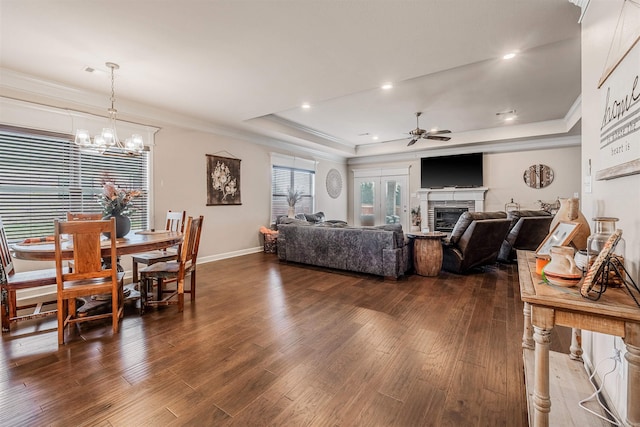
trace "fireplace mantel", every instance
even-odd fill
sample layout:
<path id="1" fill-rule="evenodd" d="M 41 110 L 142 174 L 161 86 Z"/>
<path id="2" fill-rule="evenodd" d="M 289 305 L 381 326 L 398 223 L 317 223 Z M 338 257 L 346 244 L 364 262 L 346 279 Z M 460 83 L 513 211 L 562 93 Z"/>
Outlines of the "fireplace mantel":
<path id="1" fill-rule="evenodd" d="M 448 205 L 450 201 L 452 206 L 455 206 L 457 202 L 473 202 L 474 211 L 483 212 L 484 210 L 485 193 L 488 191 L 488 187 L 457 188 L 453 187 L 447 187 L 443 188 L 423 188 L 416 191 L 420 201 L 420 208 L 422 213 L 428 213 L 429 223 L 430 229 L 433 229 L 432 219 L 433 213 L 432 214 L 434 201 L 439 204 L 444 203 Z"/>

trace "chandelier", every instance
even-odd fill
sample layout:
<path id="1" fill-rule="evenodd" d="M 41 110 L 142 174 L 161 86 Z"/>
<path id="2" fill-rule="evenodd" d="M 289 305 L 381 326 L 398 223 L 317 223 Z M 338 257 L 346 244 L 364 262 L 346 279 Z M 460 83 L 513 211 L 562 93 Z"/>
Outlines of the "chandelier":
<path id="1" fill-rule="evenodd" d="M 136 155 L 144 151 L 144 142 L 141 135 L 135 134 L 121 142 L 117 135 L 116 122 L 117 111 L 115 107 L 114 74 L 115 70 L 119 69 L 119 65 L 108 61 L 105 65 L 111 70 L 111 107 L 107 109 L 109 116 L 107 126 L 103 128 L 101 134 L 91 137 L 89 131 L 82 129 L 76 130 L 75 139 L 75 143 L 84 151 L 102 154 L 108 151 L 120 152 L 132 155 Z"/>

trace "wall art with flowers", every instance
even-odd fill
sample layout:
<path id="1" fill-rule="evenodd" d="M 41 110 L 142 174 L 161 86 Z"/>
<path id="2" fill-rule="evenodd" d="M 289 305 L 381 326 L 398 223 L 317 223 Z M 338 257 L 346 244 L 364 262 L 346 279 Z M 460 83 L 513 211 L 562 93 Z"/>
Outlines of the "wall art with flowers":
<path id="1" fill-rule="evenodd" d="M 241 205 L 240 168 L 241 159 L 216 156 L 207 154 L 207 206 L 216 205 Z"/>

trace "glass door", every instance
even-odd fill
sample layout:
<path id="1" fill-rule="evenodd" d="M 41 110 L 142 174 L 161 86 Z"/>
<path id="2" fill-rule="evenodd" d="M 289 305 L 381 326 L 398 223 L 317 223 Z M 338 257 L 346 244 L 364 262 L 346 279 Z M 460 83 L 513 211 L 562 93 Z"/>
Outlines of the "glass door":
<path id="1" fill-rule="evenodd" d="M 403 229 L 409 230 L 408 197 L 408 176 L 382 176 L 380 177 L 363 177 L 354 179 L 355 196 L 354 201 L 354 220 L 356 225 L 369 226 L 387 224 L 402 224 Z"/>

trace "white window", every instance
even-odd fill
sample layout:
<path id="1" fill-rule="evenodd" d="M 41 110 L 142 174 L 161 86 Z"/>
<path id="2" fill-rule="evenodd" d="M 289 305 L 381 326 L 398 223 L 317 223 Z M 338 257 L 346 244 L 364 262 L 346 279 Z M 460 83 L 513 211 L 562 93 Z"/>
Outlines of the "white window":
<path id="1" fill-rule="evenodd" d="M 136 156 L 118 154 L 100 155 L 81 152 L 70 135 L 49 133 L 20 128 L 0 126 L 0 215 L 3 220 L 8 239 L 12 241 L 53 234 L 53 219 L 66 219 L 66 212 L 102 212 L 96 197 L 102 190 L 103 180 L 107 178 L 123 189 L 139 189 L 142 194 L 133 201 L 136 211 L 131 215 L 132 229 L 148 229 L 149 205 L 149 152 Z"/>
<path id="2" fill-rule="evenodd" d="M 301 199 L 295 204 L 295 213 L 313 213 L 315 208 L 315 161 L 293 158 L 277 155 L 272 155 L 272 191 L 271 214 L 271 221 L 275 222 L 278 217 L 287 215 L 289 206 L 287 200 L 287 196 L 290 189 L 297 191 L 301 194 Z"/>

